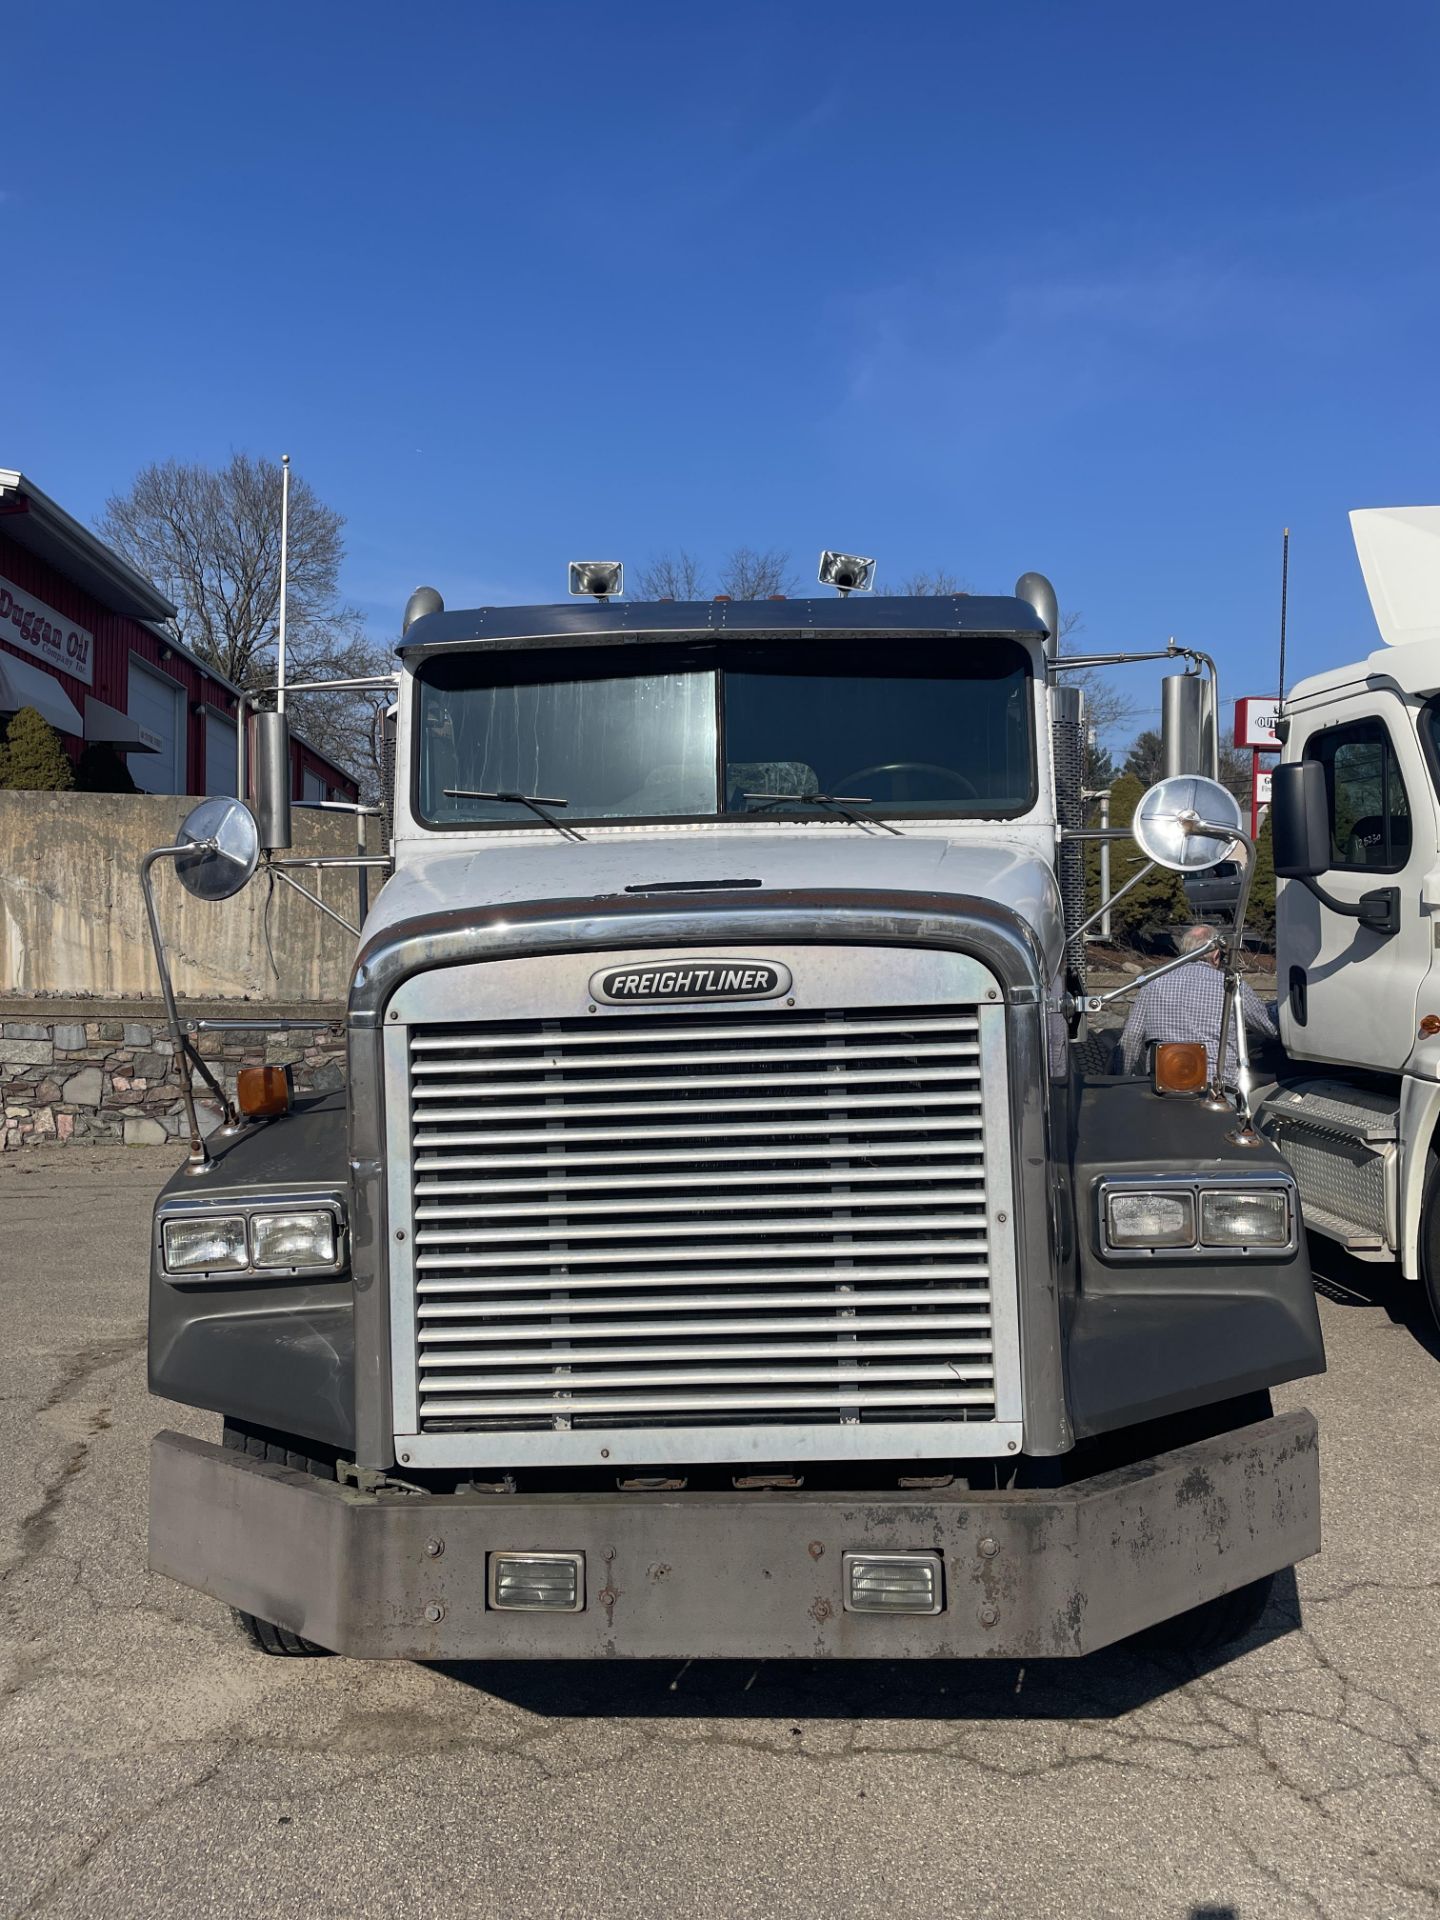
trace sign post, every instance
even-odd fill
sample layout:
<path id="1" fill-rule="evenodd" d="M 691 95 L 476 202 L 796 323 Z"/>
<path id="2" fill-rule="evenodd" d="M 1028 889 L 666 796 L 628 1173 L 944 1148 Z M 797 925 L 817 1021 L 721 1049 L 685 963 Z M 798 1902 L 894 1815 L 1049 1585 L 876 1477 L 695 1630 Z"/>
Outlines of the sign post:
<path id="1" fill-rule="evenodd" d="M 1258 834 L 1261 814 L 1270 804 L 1272 777 L 1271 766 L 1262 762 L 1262 756 L 1280 752 L 1280 742 L 1276 736 L 1280 717 L 1279 699 L 1268 697 L 1247 697 L 1236 700 L 1234 741 L 1237 748 L 1250 748 L 1252 757 L 1251 832 L 1252 841 Z"/>

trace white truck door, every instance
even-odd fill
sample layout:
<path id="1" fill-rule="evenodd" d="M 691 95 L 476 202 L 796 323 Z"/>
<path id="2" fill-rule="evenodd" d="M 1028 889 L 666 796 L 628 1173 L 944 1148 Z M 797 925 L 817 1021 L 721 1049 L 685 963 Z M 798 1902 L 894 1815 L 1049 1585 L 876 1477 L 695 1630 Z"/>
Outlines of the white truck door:
<path id="1" fill-rule="evenodd" d="M 1417 997 L 1433 963 L 1433 930 L 1440 920 L 1440 862 L 1436 833 L 1434 785 L 1415 727 L 1415 710 L 1379 689 L 1314 714 L 1294 713 L 1292 743 L 1325 768 L 1333 865 L 1317 884 L 1335 899 L 1352 903 L 1380 887 L 1398 887 L 1399 929 L 1382 936 L 1320 903 L 1299 881 L 1284 882 L 1276 908 L 1283 1044 L 1297 1058 L 1398 1073 L 1416 1042 Z M 1421 897 L 1436 889 L 1434 907 Z"/>

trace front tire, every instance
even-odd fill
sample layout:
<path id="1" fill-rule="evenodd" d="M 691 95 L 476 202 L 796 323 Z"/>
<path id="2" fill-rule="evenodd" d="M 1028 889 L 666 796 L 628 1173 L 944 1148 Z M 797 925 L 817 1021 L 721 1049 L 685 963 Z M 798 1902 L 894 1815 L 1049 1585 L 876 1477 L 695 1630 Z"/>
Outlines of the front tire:
<path id="1" fill-rule="evenodd" d="M 335 1479 L 334 1457 L 318 1456 L 305 1450 L 317 1443 L 291 1439 L 244 1423 L 225 1421 L 222 1437 L 224 1447 L 327 1480 Z M 331 1651 L 288 1629 L 239 1609 L 231 1608 L 232 1616 L 253 1649 L 270 1656 L 300 1658 L 329 1656 Z"/>
<path id="2" fill-rule="evenodd" d="M 1420 1269 L 1429 1308 L 1435 1325 L 1440 1328 L 1440 1154 L 1432 1149 L 1423 1193 L 1419 1240 Z"/>
<path id="3" fill-rule="evenodd" d="M 1258 1626 L 1269 1603 L 1277 1575 L 1272 1573 L 1237 1589 L 1203 1603 L 1149 1630 L 1144 1638 L 1149 1645 L 1169 1651 L 1204 1655 L 1244 1638 Z"/>

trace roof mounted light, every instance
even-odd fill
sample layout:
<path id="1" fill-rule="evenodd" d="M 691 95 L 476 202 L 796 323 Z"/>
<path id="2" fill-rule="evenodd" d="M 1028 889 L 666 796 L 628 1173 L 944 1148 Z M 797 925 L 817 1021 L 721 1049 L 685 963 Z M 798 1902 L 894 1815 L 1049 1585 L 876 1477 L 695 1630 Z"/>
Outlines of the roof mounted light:
<path id="1" fill-rule="evenodd" d="M 843 598 L 853 591 L 869 591 L 873 586 L 875 563 L 873 559 L 825 549 L 820 558 L 818 578 L 820 584 L 835 587 Z"/>
<path id="2" fill-rule="evenodd" d="M 569 594 L 578 597 L 593 597 L 602 602 L 621 593 L 623 586 L 623 565 L 619 562 L 590 562 L 569 562 Z"/>

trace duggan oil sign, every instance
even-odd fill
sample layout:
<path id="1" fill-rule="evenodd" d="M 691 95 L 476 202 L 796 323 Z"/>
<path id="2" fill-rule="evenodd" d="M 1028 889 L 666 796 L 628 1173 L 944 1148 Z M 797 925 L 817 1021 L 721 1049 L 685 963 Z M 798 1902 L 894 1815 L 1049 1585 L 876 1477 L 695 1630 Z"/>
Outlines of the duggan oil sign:
<path id="1" fill-rule="evenodd" d="M 93 634 L 67 620 L 47 605 L 0 576 L 0 634 L 13 645 L 28 650 L 54 669 L 70 674 L 87 685 L 93 684 Z"/>

